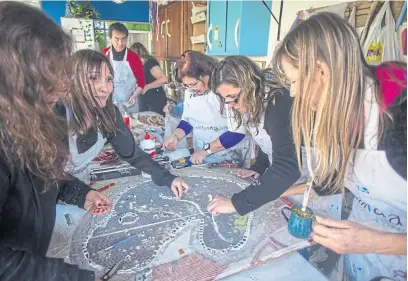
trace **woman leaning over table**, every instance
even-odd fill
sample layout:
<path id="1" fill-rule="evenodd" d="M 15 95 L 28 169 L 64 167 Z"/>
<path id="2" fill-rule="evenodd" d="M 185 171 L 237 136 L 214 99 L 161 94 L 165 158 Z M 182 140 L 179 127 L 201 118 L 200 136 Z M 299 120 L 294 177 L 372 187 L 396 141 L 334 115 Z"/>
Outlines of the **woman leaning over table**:
<path id="1" fill-rule="evenodd" d="M 334 14 L 328 13 L 319 13 L 298 25 L 288 33 L 276 50 L 274 61 L 275 73 L 280 73 L 290 88 L 294 101 L 292 119 L 294 140 L 297 145 L 304 143 L 309 160 L 312 143 L 316 150 L 317 166 L 314 170 L 318 182 L 328 189 L 335 187 L 340 190 L 344 187 L 352 192 L 355 196 L 351 213 L 348 220 L 339 221 L 318 217 L 313 229 L 313 241 L 345 255 L 344 271 L 346 280 L 366 281 L 382 276 L 397 280 L 406 280 L 407 272 L 407 238 L 406 234 L 407 212 L 407 199 L 406 164 L 407 150 L 406 66 L 400 63 L 384 63 L 377 67 L 367 65 L 361 50 L 359 38 L 355 30 L 345 20 Z"/>

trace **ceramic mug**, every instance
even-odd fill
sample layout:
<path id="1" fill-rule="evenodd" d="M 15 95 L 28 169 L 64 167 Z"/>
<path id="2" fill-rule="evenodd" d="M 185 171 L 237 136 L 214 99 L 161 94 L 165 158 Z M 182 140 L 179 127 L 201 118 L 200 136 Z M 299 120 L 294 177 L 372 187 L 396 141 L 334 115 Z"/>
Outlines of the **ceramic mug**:
<path id="1" fill-rule="evenodd" d="M 312 223 L 314 219 L 313 211 L 309 208 L 306 209 L 306 211 L 302 211 L 301 205 L 295 205 L 293 208 L 285 207 L 280 211 L 288 223 L 288 230 L 291 235 L 297 238 L 303 239 L 307 239 L 310 235 L 312 231 Z M 289 211 L 291 214 L 289 218 L 285 212 L 285 210 Z"/>

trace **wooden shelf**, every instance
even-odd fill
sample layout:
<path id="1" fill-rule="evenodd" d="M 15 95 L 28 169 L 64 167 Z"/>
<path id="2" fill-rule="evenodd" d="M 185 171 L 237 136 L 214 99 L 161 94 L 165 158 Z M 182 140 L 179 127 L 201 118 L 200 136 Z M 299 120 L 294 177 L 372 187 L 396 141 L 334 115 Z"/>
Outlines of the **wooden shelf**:
<path id="1" fill-rule="evenodd" d="M 178 0 L 169 2 L 168 5 L 159 7 L 159 17 L 160 27 L 166 28 L 166 24 L 161 25 L 162 22 L 168 22 L 170 36 L 161 37 L 161 31 L 159 31 L 159 40 L 156 40 L 157 36 L 154 31 L 153 36 L 154 54 L 157 59 L 173 61 L 174 60 L 178 60 L 180 55 L 187 50 L 195 50 L 205 53 L 205 43 L 196 44 L 192 44 L 190 37 L 205 34 L 206 36 L 206 21 L 200 22 L 193 24 L 191 22 L 193 3 L 197 6 L 207 6 L 207 1 L 182 1 Z M 163 35 L 165 35 L 167 31 L 163 31 Z"/>

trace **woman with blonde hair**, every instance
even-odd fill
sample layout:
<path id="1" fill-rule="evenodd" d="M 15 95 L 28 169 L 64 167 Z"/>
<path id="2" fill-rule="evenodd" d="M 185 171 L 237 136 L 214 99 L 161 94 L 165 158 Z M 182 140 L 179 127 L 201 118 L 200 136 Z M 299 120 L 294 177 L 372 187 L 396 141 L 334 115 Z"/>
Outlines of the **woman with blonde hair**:
<path id="1" fill-rule="evenodd" d="M 139 98 L 139 112 L 147 111 L 155 112 L 164 116 L 163 108 L 166 106 L 167 100 L 163 85 L 167 83 L 168 79 L 158 63 L 149 53 L 143 44 L 137 42 L 131 45 L 131 50 L 138 54 L 141 59 L 143 64 L 143 68 L 145 79 L 145 85 Z"/>
<path id="2" fill-rule="evenodd" d="M 397 280 L 406 280 L 407 265 L 406 261 L 407 247 L 407 204 L 406 159 L 407 155 L 406 90 L 406 67 L 399 63 L 384 63 L 375 68 L 366 64 L 357 33 L 345 20 L 334 14 L 328 13 L 320 13 L 299 24 L 287 34 L 277 49 L 274 58 L 275 73 L 280 74 L 287 84 L 294 99 L 292 118 L 292 129 L 295 143 L 298 147 L 302 142 L 306 148 L 308 164 L 315 181 L 330 191 L 348 189 L 355 195 L 351 213 L 348 220 L 339 221 L 318 217 L 313 229 L 313 240 L 339 253 L 345 254 L 345 280 L 371 280 L 378 277 L 387 277 Z M 317 167 L 312 170 L 310 163 L 310 149 L 313 145 L 316 151 Z"/>

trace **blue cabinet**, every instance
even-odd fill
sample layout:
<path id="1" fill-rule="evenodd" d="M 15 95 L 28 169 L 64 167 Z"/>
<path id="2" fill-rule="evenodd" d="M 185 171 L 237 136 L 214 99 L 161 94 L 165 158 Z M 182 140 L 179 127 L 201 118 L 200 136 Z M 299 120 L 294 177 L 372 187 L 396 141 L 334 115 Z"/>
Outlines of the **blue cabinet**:
<path id="1" fill-rule="evenodd" d="M 207 40 L 207 55 L 214 55 L 222 56 L 231 55 L 262 56 L 267 56 L 269 36 L 269 31 L 271 16 L 268 10 L 261 1 L 221 1 L 208 1 Z M 270 9 L 272 5 L 272 1 L 265 1 Z"/>

